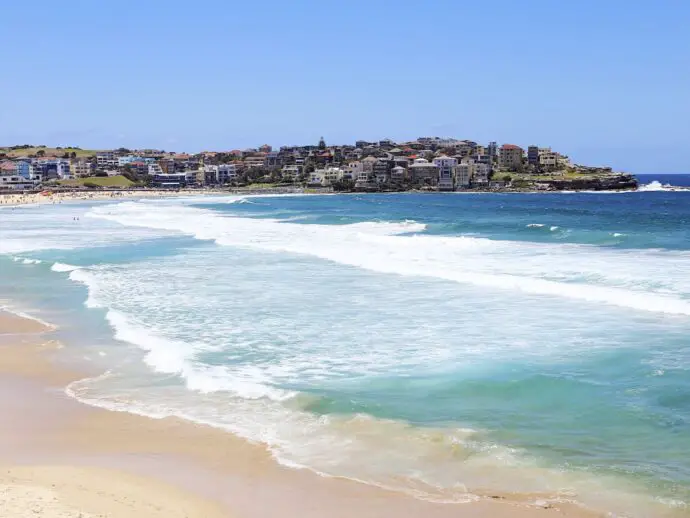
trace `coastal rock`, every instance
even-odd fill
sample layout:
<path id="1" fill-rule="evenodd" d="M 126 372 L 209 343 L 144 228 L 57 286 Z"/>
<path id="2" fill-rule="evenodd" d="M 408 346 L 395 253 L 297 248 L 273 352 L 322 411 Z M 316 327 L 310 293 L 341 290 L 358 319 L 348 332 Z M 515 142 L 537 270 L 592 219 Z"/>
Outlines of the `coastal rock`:
<path id="1" fill-rule="evenodd" d="M 548 185 L 548 190 L 571 191 L 598 191 L 621 190 L 634 190 L 638 188 L 638 182 L 636 178 L 629 174 L 609 174 L 611 175 L 589 178 L 582 178 L 544 181 L 539 183 Z"/>

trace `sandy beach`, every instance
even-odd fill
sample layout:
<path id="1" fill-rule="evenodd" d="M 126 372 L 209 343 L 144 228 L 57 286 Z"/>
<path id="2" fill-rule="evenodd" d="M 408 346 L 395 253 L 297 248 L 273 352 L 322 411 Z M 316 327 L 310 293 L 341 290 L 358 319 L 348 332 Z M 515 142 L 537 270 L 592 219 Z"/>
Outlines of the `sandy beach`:
<path id="1" fill-rule="evenodd" d="M 76 201 L 87 201 L 110 200 L 137 198 L 182 196 L 212 194 L 228 194 L 227 191 L 191 190 L 150 189 L 148 190 L 115 190 L 93 191 L 73 191 L 55 192 L 49 195 L 43 195 L 39 193 L 23 194 L 18 194 L 0 193 L 0 206 L 51 204 L 58 204 L 63 202 Z"/>
<path id="2" fill-rule="evenodd" d="M 0 312 L 0 415 L 4 416 L 0 434 L 0 517 L 41 516 L 50 518 L 105 517 L 208 517 L 235 516 L 252 518 L 276 516 L 331 517 L 466 517 L 604 516 L 569 504 L 546 504 L 549 495 L 489 495 L 471 504 L 436 504 L 349 480 L 323 477 L 306 470 L 295 470 L 279 466 L 264 448 L 220 430 L 172 418 L 154 419 L 87 406 L 65 395 L 64 386 L 91 373 L 63 368 L 54 359 L 62 346 L 50 338 L 52 329 L 36 321 Z"/>

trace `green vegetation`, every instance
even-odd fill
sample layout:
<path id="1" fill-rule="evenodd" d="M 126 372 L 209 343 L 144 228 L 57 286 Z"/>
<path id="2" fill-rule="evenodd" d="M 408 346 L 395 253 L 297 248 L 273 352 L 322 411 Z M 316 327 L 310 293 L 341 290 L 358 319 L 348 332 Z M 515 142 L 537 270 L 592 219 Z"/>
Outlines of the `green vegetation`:
<path id="1" fill-rule="evenodd" d="M 277 187 L 280 185 L 277 183 L 252 183 L 247 185 L 246 184 L 245 188 L 250 190 L 261 189 L 272 189 Z"/>
<path id="2" fill-rule="evenodd" d="M 42 146 L 26 146 L 0 147 L 0 157 L 4 154 L 7 158 L 53 156 L 60 158 L 87 158 L 95 156 L 97 152 L 96 150 L 85 150 L 77 147 L 53 148 Z"/>
<path id="3" fill-rule="evenodd" d="M 61 180 L 57 182 L 60 186 L 71 187 L 115 187 L 124 188 L 134 186 L 134 182 L 123 176 L 119 175 L 118 176 L 104 177 L 91 177 L 66 180 Z"/>
<path id="4" fill-rule="evenodd" d="M 590 171 L 584 172 L 570 169 L 550 172 L 530 173 L 521 173 L 511 172 L 510 174 L 512 177 L 513 181 L 518 180 L 533 181 L 537 182 L 542 181 L 583 180 L 588 180 L 598 178 L 603 176 L 607 176 L 606 173 L 595 173 Z M 502 172 L 494 174 L 499 178 L 500 178 L 506 174 Z"/>

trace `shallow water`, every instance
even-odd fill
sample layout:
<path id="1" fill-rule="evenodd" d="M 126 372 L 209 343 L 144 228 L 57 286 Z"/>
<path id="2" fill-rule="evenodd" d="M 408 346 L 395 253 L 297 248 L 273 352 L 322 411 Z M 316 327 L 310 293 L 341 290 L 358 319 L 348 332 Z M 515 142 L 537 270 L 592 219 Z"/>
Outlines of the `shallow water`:
<path id="1" fill-rule="evenodd" d="M 6 209 L 0 210 L 0 290 L 9 305 L 56 323 L 71 352 L 109 371 L 105 376 L 73 384 L 71 394 L 95 404 L 153 415 L 177 415 L 222 427 L 268 445 L 281 462 L 391 487 L 435 500 L 470 501 L 477 494 L 500 491 L 541 492 L 632 516 L 683 514 L 690 499 L 690 229 L 690 192 L 648 192 L 617 194 L 427 194 L 190 198 Z"/>

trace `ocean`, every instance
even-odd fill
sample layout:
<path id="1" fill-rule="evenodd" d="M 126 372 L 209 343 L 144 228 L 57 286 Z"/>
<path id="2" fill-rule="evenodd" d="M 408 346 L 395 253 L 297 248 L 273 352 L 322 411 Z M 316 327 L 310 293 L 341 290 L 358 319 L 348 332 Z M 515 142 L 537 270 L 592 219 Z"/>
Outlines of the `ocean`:
<path id="1" fill-rule="evenodd" d="M 103 375 L 71 384 L 67 393 L 89 404 L 156 417 L 172 415 L 222 428 L 267 446 L 279 462 L 333 476 L 351 478 L 436 501 L 467 502 L 487 495 L 517 492 L 575 501 L 622 516 L 686 516 L 690 499 L 690 192 L 664 190 L 664 184 L 690 185 L 690 176 L 640 177 L 645 184 L 637 193 L 289 195 L 196 197 L 0 208 L 0 306 L 58 324 L 57 338 L 66 344 L 63 360 L 86 362 Z"/>

